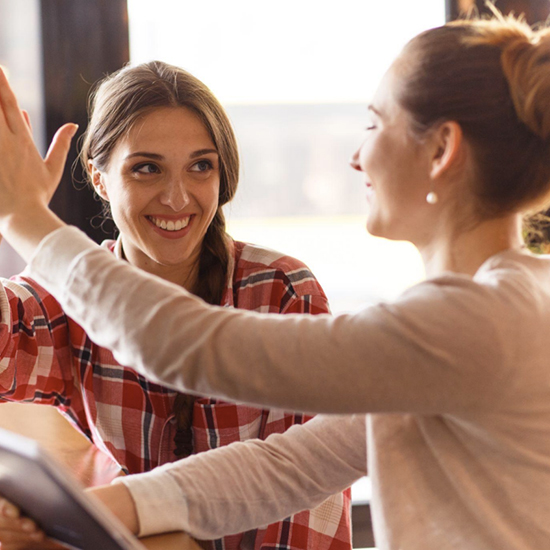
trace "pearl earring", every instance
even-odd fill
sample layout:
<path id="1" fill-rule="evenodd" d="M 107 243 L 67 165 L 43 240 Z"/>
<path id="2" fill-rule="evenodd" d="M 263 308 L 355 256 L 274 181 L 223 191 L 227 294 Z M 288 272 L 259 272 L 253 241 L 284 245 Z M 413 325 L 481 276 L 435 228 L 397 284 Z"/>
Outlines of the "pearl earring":
<path id="1" fill-rule="evenodd" d="M 438 202 L 438 198 L 437 194 L 433 191 L 432 191 L 428 193 L 426 197 L 426 202 L 429 204 L 433 205 L 437 203 Z"/>

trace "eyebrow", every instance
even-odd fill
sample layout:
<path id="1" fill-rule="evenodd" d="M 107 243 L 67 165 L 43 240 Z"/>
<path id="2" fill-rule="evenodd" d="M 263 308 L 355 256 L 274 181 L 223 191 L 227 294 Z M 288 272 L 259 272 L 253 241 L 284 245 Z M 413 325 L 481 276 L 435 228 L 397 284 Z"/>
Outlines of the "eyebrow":
<path id="1" fill-rule="evenodd" d="M 125 159 L 126 160 L 136 157 L 144 157 L 149 158 L 155 160 L 162 160 L 164 159 L 163 155 L 155 153 L 144 151 L 137 151 L 126 156 Z M 214 153 L 214 154 L 218 155 L 218 151 L 215 149 L 201 149 L 194 152 L 190 154 L 190 158 L 196 158 L 202 156 L 206 154 L 210 154 Z"/>

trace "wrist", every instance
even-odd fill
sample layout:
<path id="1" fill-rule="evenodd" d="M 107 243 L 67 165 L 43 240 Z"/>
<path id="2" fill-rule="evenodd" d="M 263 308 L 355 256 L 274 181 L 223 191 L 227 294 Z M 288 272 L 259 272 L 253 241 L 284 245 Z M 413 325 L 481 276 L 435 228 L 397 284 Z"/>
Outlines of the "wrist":
<path id="1" fill-rule="evenodd" d="M 0 218 L 0 232 L 10 244 L 26 261 L 30 261 L 35 251 L 40 243 L 47 235 L 65 225 L 50 209 L 42 205 L 34 205 L 28 208 L 23 212 L 13 212 Z"/>
<path id="2" fill-rule="evenodd" d="M 121 483 L 103 486 L 87 489 L 88 493 L 93 495 L 99 500 L 136 536 L 139 532 L 139 523 L 137 511 L 135 504 L 130 492 L 125 485 Z"/>

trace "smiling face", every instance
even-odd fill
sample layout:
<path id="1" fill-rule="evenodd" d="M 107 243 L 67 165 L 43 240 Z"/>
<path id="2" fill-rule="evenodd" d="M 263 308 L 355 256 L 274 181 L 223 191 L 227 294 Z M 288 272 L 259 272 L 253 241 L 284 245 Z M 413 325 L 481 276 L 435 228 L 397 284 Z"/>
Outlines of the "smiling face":
<path id="1" fill-rule="evenodd" d="M 91 168 L 92 181 L 98 194 L 109 202 L 113 218 L 120 231 L 124 253 L 129 262 L 149 272 L 164 276 L 166 271 L 180 271 L 182 283 L 196 272 L 203 239 L 218 207 L 220 182 L 218 153 L 210 135 L 201 121 L 191 110 L 181 107 L 155 109 L 138 119 L 126 136 L 117 143 L 109 160 L 107 169 L 102 172 Z"/>
<path id="2" fill-rule="evenodd" d="M 369 109 L 371 120 L 367 129 L 367 137 L 352 159 L 352 167 L 364 173 L 367 190 L 368 211 L 367 228 L 370 234 L 394 240 L 406 240 L 417 242 L 424 237 L 429 228 L 427 221 L 431 213 L 426 197 L 430 189 L 430 164 L 429 149 L 411 136 L 408 115 L 395 99 L 395 93 L 398 85 L 397 66 L 393 65 L 383 79 Z"/>

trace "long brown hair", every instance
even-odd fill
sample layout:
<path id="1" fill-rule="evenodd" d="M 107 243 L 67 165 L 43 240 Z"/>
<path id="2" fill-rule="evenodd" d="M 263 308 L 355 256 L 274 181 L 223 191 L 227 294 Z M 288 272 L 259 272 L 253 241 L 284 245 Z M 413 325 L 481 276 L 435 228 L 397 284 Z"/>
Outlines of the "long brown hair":
<path id="1" fill-rule="evenodd" d="M 80 157 L 85 173 L 89 175 L 89 160 L 100 172 L 108 168 L 112 153 L 120 139 L 124 138 L 141 116 L 157 108 L 170 107 L 184 107 L 193 111 L 204 124 L 219 154 L 220 184 L 218 208 L 204 238 L 199 263 L 197 282 L 194 293 L 210 304 L 220 304 L 225 286 L 229 261 L 229 253 L 225 219 L 222 207 L 234 197 L 237 188 L 239 172 L 239 160 L 237 142 L 229 119 L 222 106 L 206 85 L 185 70 L 159 61 L 153 61 L 133 67 L 128 66 L 112 74 L 97 84 L 91 96 L 89 106 L 90 120 L 83 139 Z M 190 454 L 192 450 L 192 438 L 191 431 L 194 397 L 183 394 L 176 396 L 174 408 L 178 426 L 175 452 L 178 456 Z"/>
<path id="2" fill-rule="evenodd" d="M 550 31 L 546 29 L 534 30 L 521 20 L 496 14 L 496 18 L 458 21 L 422 33 L 409 42 L 398 61 L 401 79 L 397 99 L 410 115 L 413 135 L 420 137 L 443 121 L 457 121 L 470 143 L 475 157 L 478 177 L 473 191 L 477 199 L 476 214 L 479 219 L 502 216 L 510 213 L 546 207 L 550 196 Z"/>

